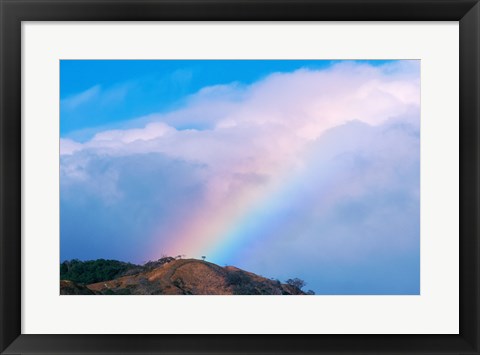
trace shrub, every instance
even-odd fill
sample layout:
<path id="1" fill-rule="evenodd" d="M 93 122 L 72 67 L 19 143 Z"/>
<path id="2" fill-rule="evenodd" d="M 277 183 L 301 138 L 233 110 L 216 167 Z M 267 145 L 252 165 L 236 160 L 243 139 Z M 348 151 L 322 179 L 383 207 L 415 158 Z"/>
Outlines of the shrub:
<path id="1" fill-rule="evenodd" d="M 139 267 L 135 265 L 114 260 L 108 260 L 102 259 L 87 261 L 82 261 L 75 259 L 63 262 L 60 266 L 60 278 L 63 280 L 69 280 L 81 284 L 89 284 L 98 282 L 111 280 L 122 275 L 129 270 L 137 268 Z"/>
<path id="2" fill-rule="evenodd" d="M 306 286 L 306 282 L 298 278 L 293 278 L 295 279 L 290 279 L 286 280 L 286 284 L 287 284 L 300 290 L 305 286 Z"/>

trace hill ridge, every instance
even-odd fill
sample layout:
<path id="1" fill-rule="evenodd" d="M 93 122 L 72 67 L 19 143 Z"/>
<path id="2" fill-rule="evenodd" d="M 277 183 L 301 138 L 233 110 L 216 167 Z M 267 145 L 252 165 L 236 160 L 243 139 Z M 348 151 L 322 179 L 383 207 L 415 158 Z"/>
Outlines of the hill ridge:
<path id="1" fill-rule="evenodd" d="M 204 260 L 192 259 L 176 259 L 169 256 L 155 261 L 151 261 L 142 266 L 115 261 L 99 259 L 97 264 L 105 267 L 109 271 L 104 273 L 106 278 L 118 270 L 114 268 L 112 272 L 108 267 L 110 263 L 120 270 L 112 279 L 101 279 L 103 273 L 92 267 L 97 261 L 82 262 L 77 260 L 62 263 L 60 289 L 61 295 L 218 295 L 307 295 L 301 289 L 305 283 L 299 279 L 289 280 L 285 283 L 271 279 L 231 266 L 222 267 L 216 264 Z M 75 266 L 85 271 L 85 276 L 79 272 L 72 272 Z M 82 280 L 89 280 L 95 279 L 97 282 L 78 282 Z M 71 274 L 77 278 L 72 280 L 68 279 Z M 89 266 L 82 269 L 83 263 Z M 93 277 L 88 273 L 95 273 Z M 301 281 L 295 284 L 294 280 Z"/>

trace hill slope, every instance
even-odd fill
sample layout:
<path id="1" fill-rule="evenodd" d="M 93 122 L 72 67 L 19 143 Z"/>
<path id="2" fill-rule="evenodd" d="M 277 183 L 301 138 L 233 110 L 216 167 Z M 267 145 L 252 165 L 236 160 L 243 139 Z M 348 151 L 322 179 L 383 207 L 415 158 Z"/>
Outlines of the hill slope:
<path id="1" fill-rule="evenodd" d="M 298 287 L 288 284 L 283 284 L 276 280 L 271 280 L 231 266 L 221 267 L 212 263 L 195 259 L 178 259 L 168 258 L 167 262 L 158 262 L 147 267 L 143 266 L 136 269 L 139 273 L 119 277 L 112 280 L 98 282 L 89 284 L 85 287 L 77 284 L 72 281 L 61 280 L 61 294 L 88 294 L 91 290 L 91 294 L 146 295 L 306 295 Z"/>

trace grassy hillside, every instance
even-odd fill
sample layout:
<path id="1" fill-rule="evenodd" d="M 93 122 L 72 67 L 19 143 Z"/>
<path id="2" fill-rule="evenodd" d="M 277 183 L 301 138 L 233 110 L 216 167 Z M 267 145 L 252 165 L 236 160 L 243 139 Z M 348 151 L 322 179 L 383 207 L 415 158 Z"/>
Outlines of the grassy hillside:
<path id="1" fill-rule="evenodd" d="M 269 279 L 231 266 L 222 267 L 206 261 L 194 259 L 176 259 L 168 257 L 141 266 L 112 260 L 100 260 L 82 262 L 77 260 L 68 261 L 61 264 L 61 294 L 94 294 L 127 295 L 131 294 L 146 295 L 297 295 L 314 294 L 310 291 L 306 293 L 302 290 L 306 283 L 298 279 L 289 279 L 286 283 L 282 283 L 278 280 Z"/>

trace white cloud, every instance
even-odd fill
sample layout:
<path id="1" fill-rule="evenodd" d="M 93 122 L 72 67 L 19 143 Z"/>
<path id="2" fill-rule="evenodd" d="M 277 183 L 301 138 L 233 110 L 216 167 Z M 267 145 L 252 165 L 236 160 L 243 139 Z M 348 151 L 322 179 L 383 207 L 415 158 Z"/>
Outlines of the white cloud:
<path id="1" fill-rule="evenodd" d="M 82 144 L 70 139 L 65 138 L 61 138 L 60 141 L 60 149 L 61 155 L 70 155 L 77 151 L 78 151 L 82 150 L 83 146 Z"/>
<path id="2" fill-rule="evenodd" d="M 101 132 L 96 134 L 91 141 L 92 145 L 96 144 L 99 146 L 101 146 L 107 142 L 112 142 L 120 144 L 118 145 L 131 143 L 137 141 L 146 141 L 156 139 L 164 136 L 169 133 L 173 133 L 175 130 L 169 126 L 161 122 L 147 124 L 143 129 L 116 130 L 112 130 Z"/>
<path id="3" fill-rule="evenodd" d="M 106 106 L 114 104 L 124 99 L 127 95 L 129 91 L 134 85 L 134 83 L 128 82 L 114 86 L 108 88 L 104 88 L 100 85 L 96 85 L 84 91 L 66 98 L 61 101 L 61 108 L 70 112 L 84 105 L 95 105 Z"/>
<path id="4" fill-rule="evenodd" d="M 199 162 L 224 169 L 228 160 L 237 166 L 251 165 L 253 170 L 260 168 L 254 162 L 261 156 L 261 165 L 274 167 L 295 155 L 310 141 L 317 138 L 328 129 L 355 119 L 370 124 L 379 124 L 389 118 L 402 116 L 417 112 L 420 102 L 419 81 L 415 74 L 419 63 L 414 61 L 406 63 L 401 62 L 396 66 L 390 63 L 386 68 L 354 63 L 341 63 L 327 70 L 301 70 L 291 73 L 277 73 L 247 87 L 237 84 L 206 87 L 190 97 L 185 108 L 162 115 L 152 115 L 152 122 L 143 127 L 100 132 L 90 141 L 83 144 L 83 149 L 101 149 L 104 154 L 118 155 L 160 152 L 176 158 Z M 189 130 L 184 127 L 195 127 Z"/>
<path id="5" fill-rule="evenodd" d="M 378 126 L 372 126 L 357 122 L 351 122 L 333 129 L 312 143 L 309 148 L 309 164 L 300 169 L 297 178 L 298 184 L 287 183 L 280 191 L 273 206 L 274 212 L 259 208 L 257 219 L 259 225 L 250 228 L 249 234 L 259 242 L 238 242 L 235 252 L 223 261 L 235 264 L 240 267 L 284 280 L 295 275 L 307 281 L 308 287 L 322 293 L 419 293 L 420 202 L 420 174 L 419 126 L 410 124 L 410 118 L 388 121 Z M 275 216 L 269 223 L 263 224 L 269 215 Z M 220 250 L 218 257 L 223 258 Z"/>
<path id="6" fill-rule="evenodd" d="M 80 93 L 71 96 L 65 99 L 63 99 L 61 103 L 64 108 L 68 110 L 72 110 L 92 100 L 97 97 L 100 93 L 101 89 L 100 85 L 96 85 Z"/>

